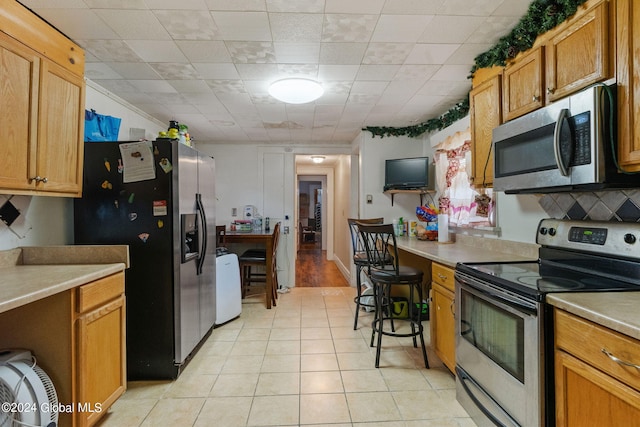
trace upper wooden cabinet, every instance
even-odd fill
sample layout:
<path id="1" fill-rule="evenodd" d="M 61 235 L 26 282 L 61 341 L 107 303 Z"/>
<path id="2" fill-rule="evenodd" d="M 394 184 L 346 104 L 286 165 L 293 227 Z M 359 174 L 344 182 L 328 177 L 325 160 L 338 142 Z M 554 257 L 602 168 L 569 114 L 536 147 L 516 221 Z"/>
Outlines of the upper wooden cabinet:
<path id="1" fill-rule="evenodd" d="M 3 2 L 0 8 L 0 79 L 0 94 L 3 100 L 0 111 L 0 194 L 29 194 L 80 197 L 82 182 L 84 107 L 85 90 L 84 83 L 84 53 L 80 48 L 17 2 Z"/>
<path id="2" fill-rule="evenodd" d="M 501 124 L 501 74 L 497 74 L 472 89 L 469 94 L 471 127 L 473 168 L 470 178 L 474 186 L 491 186 L 493 182 L 493 162 L 492 137 L 493 129 Z"/>
<path id="3" fill-rule="evenodd" d="M 552 30 L 539 37 L 533 48 L 519 55 L 507 65 L 504 71 L 503 86 L 503 106 L 504 122 L 513 119 L 600 81 L 613 77 L 613 70 L 609 53 L 610 47 L 608 1 L 588 1 L 575 15 Z"/>
<path id="4" fill-rule="evenodd" d="M 621 166 L 628 171 L 640 171 L 640 57 L 637 53 L 640 48 L 640 5 L 637 1 L 629 0 L 617 0 L 616 17 L 617 22 L 616 31 L 616 64 L 618 116 L 618 159 Z"/>

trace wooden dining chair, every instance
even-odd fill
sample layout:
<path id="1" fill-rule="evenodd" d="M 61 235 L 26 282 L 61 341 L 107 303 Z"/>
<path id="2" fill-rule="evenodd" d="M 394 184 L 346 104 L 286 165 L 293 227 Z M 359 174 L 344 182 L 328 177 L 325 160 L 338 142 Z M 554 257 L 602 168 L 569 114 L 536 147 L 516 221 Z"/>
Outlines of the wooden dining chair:
<path id="1" fill-rule="evenodd" d="M 252 283 L 262 283 L 265 287 L 265 292 L 270 291 L 266 289 L 267 276 L 267 272 L 271 272 L 272 287 L 270 290 L 271 295 L 267 295 L 267 298 L 271 298 L 272 305 L 276 306 L 278 284 L 277 271 L 277 249 L 279 241 L 281 224 L 279 221 L 274 227 L 272 235 L 273 237 L 271 268 L 267 268 L 267 260 L 266 251 L 261 249 L 248 249 L 238 257 L 241 275 L 242 298 L 244 299 L 247 295 L 250 287 Z M 262 267 L 264 272 L 256 272 L 254 267 Z"/>

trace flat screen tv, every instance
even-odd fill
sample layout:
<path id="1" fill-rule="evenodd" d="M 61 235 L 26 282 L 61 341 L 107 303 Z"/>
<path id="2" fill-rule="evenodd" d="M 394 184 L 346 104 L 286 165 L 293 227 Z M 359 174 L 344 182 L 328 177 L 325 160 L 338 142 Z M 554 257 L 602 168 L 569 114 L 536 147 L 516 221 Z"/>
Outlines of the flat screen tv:
<path id="1" fill-rule="evenodd" d="M 417 157 L 414 158 L 387 159 L 385 163 L 385 180 L 384 191 L 391 190 L 424 189 L 428 188 L 429 166 L 429 157 Z"/>

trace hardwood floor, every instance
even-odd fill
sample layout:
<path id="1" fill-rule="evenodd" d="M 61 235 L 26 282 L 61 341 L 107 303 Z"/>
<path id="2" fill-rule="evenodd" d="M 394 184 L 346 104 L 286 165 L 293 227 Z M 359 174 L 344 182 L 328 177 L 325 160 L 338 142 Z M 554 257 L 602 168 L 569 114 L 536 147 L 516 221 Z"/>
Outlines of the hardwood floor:
<path id="1" fill-rule="evenodd" d="M 296 287 L 348 287 L 348 283 L 333 261 L 326 261 L 326 251 L 321 250 L 321 242 L 311 242 L 302 244 L 298 253 L 296 264 Z"/>

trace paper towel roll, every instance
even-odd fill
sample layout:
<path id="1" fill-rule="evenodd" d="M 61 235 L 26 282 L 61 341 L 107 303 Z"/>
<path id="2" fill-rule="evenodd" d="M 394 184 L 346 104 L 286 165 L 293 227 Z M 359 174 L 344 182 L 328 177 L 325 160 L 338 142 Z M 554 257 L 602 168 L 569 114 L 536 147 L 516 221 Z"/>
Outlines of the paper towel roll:
<path id="1" fill-rule="evenodd" d="M 438 242 L 449 242 L 449 219 L 448 214 L 438 214 Z"/>

